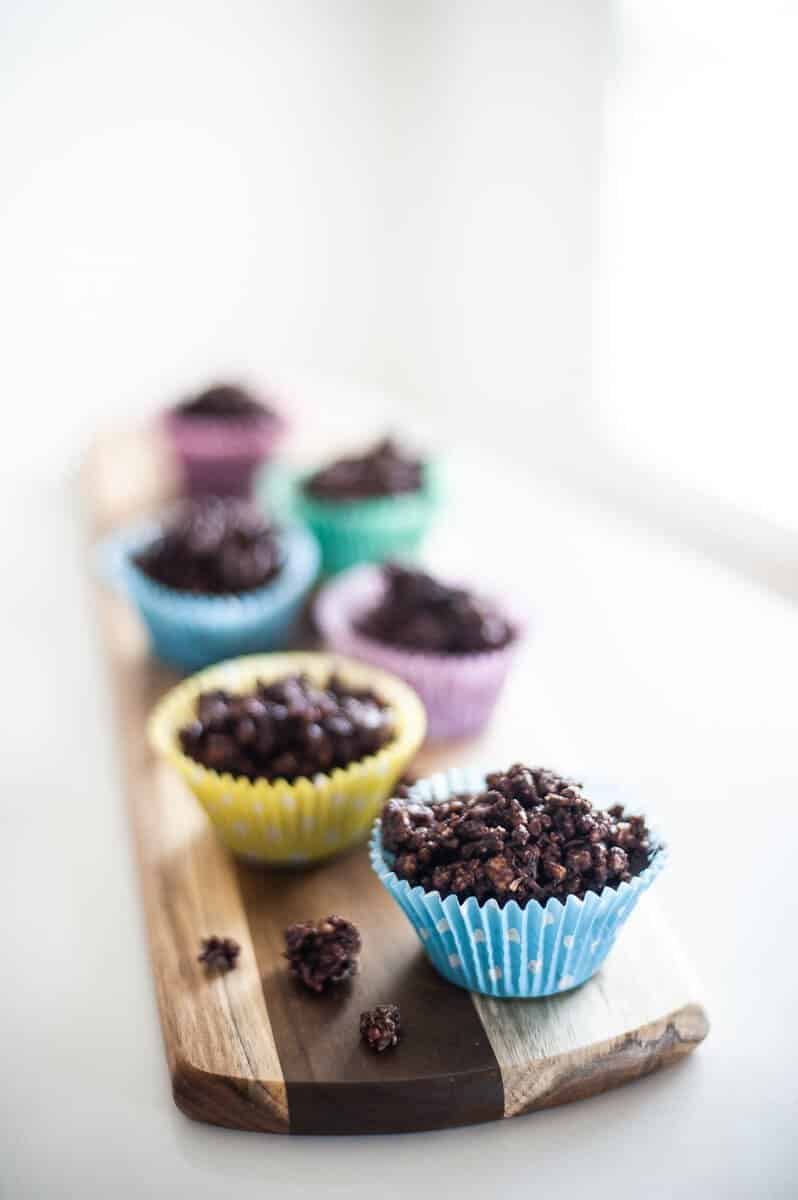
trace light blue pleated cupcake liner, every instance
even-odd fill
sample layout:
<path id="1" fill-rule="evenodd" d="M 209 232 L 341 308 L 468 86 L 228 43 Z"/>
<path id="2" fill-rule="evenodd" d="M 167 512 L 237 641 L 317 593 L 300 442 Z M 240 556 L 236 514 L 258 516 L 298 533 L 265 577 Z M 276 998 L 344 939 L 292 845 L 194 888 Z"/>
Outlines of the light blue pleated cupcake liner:
<path id="1" fill-rule="evenodd" d="M 231 596 L 199 595 L 172 590 L 150 579 L 133 563 L 133 556 L 158 536 L 161 527 L 151 522 L 114 534 L 100 544 L 97 554 L 98 567 L 103 576 L 134 603 L 149 632 L 154 653 L 162 661 L 183 671 L 194 671 L 231 657 L 283 648 L 290 637 L 306 596 L 319 572 L 320 551 L 310 532 L 299 526 L 283 528 L 279 534 L 285 558 L 279 574 L 263 588 Z"/>
<path id="2" fill-rule="evenodd" d="M 311 529 L 321 548 L 323 571 L 329 575 L 361 562 L 381 562 L 396 556 L 411 556 L 418 549 L 432 522 L 441 497 L 440 466 L 434 463 L 426 463 L 424 471 L 424 484 L 420 492 L 337 503 L 315 499 L 307 494 L 304 486 L 310 475 L 296 475 L 273 465 L 262 473 L 256 489 L 268 509 L 284 519 L 299 521 Z"/>
<path id="3" fill-rule="evenodd" d="M 552 898 L 544 905 L 530 900 L 523 908 L 513 899 L 501 907 L 494 898 L 480 904 L 473 896 L 461 902 L 454 894 L 446 897 L 399 879 L 392 868 L 394 856 L 383 849 L 380 822 L 376 823 L 370 843 L 371 864 L 380 880 L 412 924 L 431 963 L 445 978 L 464 989 L 499 998 L 528 998 L 548 996 L 570 990 L 584 983 L 602 966 L 631 911 L 666 863 L 667 852 L 659 835 L 655 835 L 656 852 L 649 866 L 630 882 L 588 893 L 583 900 L 570 895 L 564 903 Z M 410 790 L 412 797 L 426 802 L 485 789 L 485 773 L 475 769 L 454 769 L 417 782 Z M 606 789 L 586 788 L 584 792 L 604 808 L 622 799 Z"/>

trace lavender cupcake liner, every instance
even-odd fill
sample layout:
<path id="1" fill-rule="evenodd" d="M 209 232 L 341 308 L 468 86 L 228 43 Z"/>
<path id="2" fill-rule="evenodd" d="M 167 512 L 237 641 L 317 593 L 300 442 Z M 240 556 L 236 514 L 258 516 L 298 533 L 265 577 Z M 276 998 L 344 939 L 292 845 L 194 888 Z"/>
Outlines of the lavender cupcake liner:
<path id="1" fill-rule="evenodd" d="M 215 494 L 248 497 L 252 494 L 255 476 L 259 468 L 270 459 L 285 429 L 284 421 L 277 416 L 247 421 L 237 421 L 200 417 L 186 418 L 177 413 L 167 413 L 163 419 L 167 437 L 178 460 L 186 490 L 191 495 Z"/>
<path id="2" fill-rule="evenodd" d="M 523 635 L 526 622 L 519 613 L 505 612 L 516 630 L 516 636 L 508 646 L 498 650 L 462 655 L 431 654 L 394 647 L 363 635 L 356 628 L 359 619 L 379 601 L 384 588 L 379 569 L 368 565 L 354 568 L 326 583 L 315 601 L 315 618 L 326 644 L 330 649 L 389 671 L 409 683 L 420 696 L 427 711 L 429 738 L 434 740 L 468 736 L 478 732 L 490 719 Z"/>
<path id="3" fill-rule="evenodd" d="M 530 998 L 550 996 L 576 988 L 595 974 L 609 955 L 619 932 L 639 900 L 666 864 L 667 852 L 658 835 L 651 864 L 630 882 L 588 893 L 582 900 L 570 895 L 565 903 L 553 898 L 544 905 L 531 900 L 522 909 L 514 899 L 501 907 L 494 898 L 480 904 L 473 896 L 464 901 L 424 889 L 399 879 L 393 870 L 393 855 L 383 849 L 380 820 L 376 822 L 370 842 L 370 862 L 380 881 L 410 921 L 431 963 L 440 974 L 461 988 L 498 998 Z M 414 799 L 428 801 L 485 788 L 485 773 L 476 769 L 454 769 L 417 782 L 409 791 Z M 592 787 L 589 791 L 601 805 L 619 802 L 618 790 Z"/>
<path id="4" fill-rule="evenodd" d="M 98 563 L 102 575 L 134 603 L 148 630 L 155 655 L 162 661 L 182 671 L 194 671 L 225 659 L 284 647 L 290 638 L 305 599 L 319 570 L 319 550 L 312 536 L 301 527 L 283 528 L 279 535 L 284 551 L 284 561 L 278 576 L 261 588 L 232 596 L 200 595 L 179 592 L 153 581 L 136 566 L 132 557 L 158 535 L 159 526 L 150 522 L 112 536 L 99 546 Z"/>
<path id="5" fill-rule="evenodd" d="M 323 572 L 331 575 L 361 562 L 381 562 L 391 557 L 414 554 L 421 544 L 433 520 L 440 501 L 440 470 L 437 464 L 427 462 L 424 473 L 424 485 L 419 492 L 335 503 L 312 498 L 304 489 L 309 475 L 293 474 L 278 469 L 270 470 L 264 477 L 263 488 L 257 485 L 269 510 L 288 519 L 300 521 L 311 529 L 321 547 Z"/>

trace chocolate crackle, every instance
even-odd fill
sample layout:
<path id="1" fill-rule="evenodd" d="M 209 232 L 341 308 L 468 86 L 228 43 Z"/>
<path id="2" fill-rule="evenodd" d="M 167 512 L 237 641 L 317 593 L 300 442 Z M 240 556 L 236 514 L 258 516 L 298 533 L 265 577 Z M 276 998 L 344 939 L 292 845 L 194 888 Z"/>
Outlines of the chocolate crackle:
<path id="1" fill-rule="evenodd" d="M 446 585 L 425 572 L 390 562 L 382 568 L 384 591 L 380 601 L 362 616 L 356 626 L 358 632 L 372 639 L 405 649 L 444 655 L 466 654 L 497 650 L 507 646 L 515 636 L 515 629 L 493 604 L 464 588 Z"/>
<path id="2" fill-rule="evenodd" d="M 531 899 L 544 904 L 553 896 L 564 902 L 570 894 L 582 899 L 588 893 L 629 881 L 648 866 L 653 855 L 649 830 L 643 816 L 628 814 L 621 804 L 601 811 L 581 791 L 581 785 L 545 769 L 515 764 L 507 771 L 488 774 L 484 791 L 426 803 L 409 797 L 389 799 L 382 812 L 382 837 L 384 849 L 395 856 L 393 868 L 399 878 L 444 896 L 475 897 L 481 902 L 494 897 L 501 906 L 513 898 L 522 906 Z"/>
<path id="3" fill-rule="evenodd" d="M 238 386 L 229 384 L 215 384 L 198 394 L 183 401 L 175 406 L 174 412 L 182 417 L 220 420 L 249 421 L 266 418 L 274 418 L 274 411 L 257 399 L 248 391 Z"/>
<path id="4" fill-rule="evenodd" d="M 286 954 L 290 972 L 310 990 L 320 993 L 332 985 L 338 984 L 357 972 L 361 940 L 358 930 L 352 923 L 339 916 L 332 915 L 318 922 L 309 921 L 293 924 L 285 930 Z"/>
<path id="5" fill-rule="evenodd" d="M 351 687 L 334 676 L 322 688 L 303 675 L 293 675 L 268 683 L 258 682 L 253 691 L 236 695 L 221 688 L 201 693 L 197 699 L 195 719 L 178 731 L 181 748 L 188 757 L 217 772 L 254 779 L 296 779 L 346 766 L 378 752 L 395 736 L 395 723 L 391 709 L 372 689 Z"/>
<path id="6" fill-rule="evenodd" d="M 234 498 L 203 497 L 182 503 L 166 522 L 159 536 L 132 558 L 135 565 L 152 580 L 164 586 L 178 591 L 206 595 L 235 595 L 263 587 L 277 576 L 283 565 L 282 546 L 276 530 L 253 503 Z"/>
<path id="7" fill-rule="evenodd" d="M 214 935 L 201 940 L 201 950 L 198 956 L 198 961 L 202 962 L 208 971 L 227 971 L 236 966 L 241 947 L 234 939 L 227 937 L 220 938 Z"/>
<path id="8" fill-rule="evenodd" d="M 397 1045 L 401 1036 L 401 1023 L 399 1006 L 393 1004 L 377 1005 L 374 1009 L 363 1012 L 360 1017 L 360 1033 L 362 1039 L 370 1049 L 377 1053 L 381 1053 Z"/>
<path id="9" fill-rule="evenodd" d="M 423 462 L 399 448 L 395 442 L 386 438 L 363 454 L 343 457 L 314 473 L 305 483 L 305 490 L 312 497 L 323 501 L 340 502 L 418 492 L 423 486 Z"/>

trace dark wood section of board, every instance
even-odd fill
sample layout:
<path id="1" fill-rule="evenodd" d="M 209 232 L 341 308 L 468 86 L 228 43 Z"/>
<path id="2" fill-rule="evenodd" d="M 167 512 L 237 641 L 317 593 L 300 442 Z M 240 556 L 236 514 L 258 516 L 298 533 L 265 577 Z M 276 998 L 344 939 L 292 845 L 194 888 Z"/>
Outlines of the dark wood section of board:
<path id="1" fill-rule="evenodd" d="M 339 1133 L 404 1131 L 459 1125 L 503 1117 L 504 1098 L 500 1069 L 469 994 L 446 983 L 428 964 L 408 923 L 397 919 L 395 905 L 373 875 L 364 848 L 334 862 L 302 873 L 270 872 L 254 866 L 238 865 L 239 880 L 259 961 L 264 964 L 263 987 L 286 1083 L 292 1133 Z M 341 911 L 356 923 L 363 937 L 362 971 L 330 995 L 316 996 L 292 979 L 281 956 L 284 947 L 282 930 L 293 921 L 324 916 Z M 387 1001 L 400 1004 L 404 1032 L 401 1053 L 374 1054 L 356 1036 L 361 1011 Z"/>

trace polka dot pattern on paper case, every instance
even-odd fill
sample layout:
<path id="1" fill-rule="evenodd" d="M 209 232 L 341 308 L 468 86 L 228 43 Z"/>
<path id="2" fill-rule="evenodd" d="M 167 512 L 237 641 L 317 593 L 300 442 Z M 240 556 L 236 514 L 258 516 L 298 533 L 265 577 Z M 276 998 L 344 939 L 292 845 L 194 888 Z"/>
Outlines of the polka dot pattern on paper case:
<path id="1" fill-rule="evenodd" d="M 565 903 L 551 898 L 545 907 L 532 900 L 522 909 L 514 900 L 500 907 L 494 898 L 480 904 L 473 896 L 462 902 L 454 895 L 443 896 L 399 880 L 391 868 L 390 856 L 382 849 L 379 822 L 373 833 L 370 848 L 372 866 L 386 889 L 410 920 L 432 965 L 455 985 L 487 995 L 499 997 L 542 997 L 567 991 L 582 984 L 598 970 L 612 948 L 617 932 L 667 860 L 666 850 L 658 849 L 649 866 L 629 883 L 604 888 L 600 894 L 589 891 L 583 900 L 570 895 Z M 456 769 L 415 784 L 410 793 L 417 799 L 425 800 L 476 790 L 484 784 L 483 772 Z"/>
<path id="2" fill-rule="evenodd" d="M 241 857 L 262 862 L 301 865 L 338 853 L 366 837 L 378 810 L 424 738 L 424 713 L 418 698 L 398 679 L 361 664 L 316 653 L 259 655 L 228 662 L 202 672 L 174 688 L 155 709 L 149 724 L 152 746 L 180 771 L 225 845 Z M 199 692 L 220 687 L 235 693 L 249 690 L 257 678 L 269 680 L 304 671 L 321 683 L 335 670 L 354 686 L 372 686 L 391 707 L 396 717 L 396 737 L 375 754 L 330 772 L 288 782 L 222 775 L 191 760 L 180 750 L 178 731 L 190 716 Z"/>
<path id="3" fill-rule="evenodd" d="M 165 587 L 146 576 L 135 564 L 134 556 L 158 536 L 160 526 L 148 521 L 115 533 L 101 542 L 95 554 L 99 573 L 135 606 L 148 631 L 154 655 L 182 671 L 195 671 L 210 664 L 259 651 L 276 649 L 287 642 L 319 567 L 319 551 L 311 536 L 301 527 L 285 528 L 279 534 L 285 560 L 279 573 L 262 587 L 241 594 L 225 595 L 201 595 Z"/>

